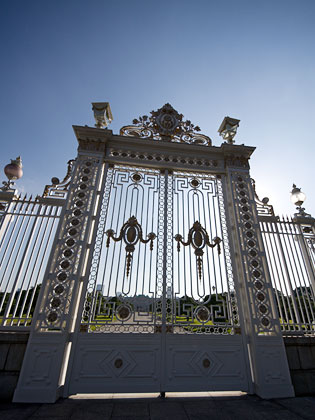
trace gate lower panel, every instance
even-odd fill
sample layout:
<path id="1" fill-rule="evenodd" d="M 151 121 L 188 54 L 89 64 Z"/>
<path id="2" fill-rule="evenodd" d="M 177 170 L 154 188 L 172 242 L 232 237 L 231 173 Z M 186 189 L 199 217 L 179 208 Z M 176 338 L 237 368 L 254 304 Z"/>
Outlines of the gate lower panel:
<path id="1" fill-rule="evenodd" d="M 74 360 L 74 364 L 70 381 L 69 394 L 84 393 L 108 393 L 131 392 L 160 392 L 161 372 L 161 335 L 145 334 L 124 334 L 120 335 L 116 334 L 79 334 L 78 340 L 76 344 L 77 348 Z"/>
<path id="2" fill-rule="evenodd" d="M 247 365 L 244 356 L 244 349 L 241 336 L 217 336 L 175 335 L 166 335 L 166 358 L 165 391 L 213 391 L 234 390 L 248 392 L 249 390 Z"/>
<path id="3" fill-rule="evenodd" d="M 162 346 L 162 334 L 121 334 L 84 334 L 79 334 L 70 383 L 69 394 L 84 393 L 105 393 L 179 391 L 208 391 L 231 390 L 249 391 L 247 367 L 245 361 L 241 335 L 228 337 L 216 336 L 177 335 L 167 334 L 165 338 L 165 363 L 163 363 Z"/>

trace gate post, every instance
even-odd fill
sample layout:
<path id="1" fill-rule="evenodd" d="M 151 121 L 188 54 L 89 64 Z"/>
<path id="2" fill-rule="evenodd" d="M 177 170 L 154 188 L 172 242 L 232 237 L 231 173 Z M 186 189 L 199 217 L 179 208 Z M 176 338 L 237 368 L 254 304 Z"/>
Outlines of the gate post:
<path id="1" fill-rule="evenodd" d="M 241 304 L 243 309 L 245 333 L 250 357 L 251 370 L 255 393 L 263 398 L 294 397 L 294 391 L 292 385 L 277 311 L 263 243 L 258 221 L 254 191 L 249 174 L 248 155 L 246 151 L 247 146 L 238 146 L 222 144 L 224 150 L 227 179 L 228 210 L 234 249 L 234 256 L 237 273 Z"/>
<path id="2" fill-rule="evenodd" d="M 79 144 L 78 154 L 73 171 L 66 201 L 63 208 L 51 253 L 48 262 L 35 313 L 32 321 L 31 332 L 13 402 L 54 402 L 61 396 L 67 368 L 75 322 L 82 289 L 82 284 L 86 269 L 88 255 L 91 250 L 91 233 L 94 228 L 94 218 L 101 201 L 99 196 L 100 188 L 104 174 L 104 160 L 106 144 L 113 132 L 109 130 L 74 127 Z"/>

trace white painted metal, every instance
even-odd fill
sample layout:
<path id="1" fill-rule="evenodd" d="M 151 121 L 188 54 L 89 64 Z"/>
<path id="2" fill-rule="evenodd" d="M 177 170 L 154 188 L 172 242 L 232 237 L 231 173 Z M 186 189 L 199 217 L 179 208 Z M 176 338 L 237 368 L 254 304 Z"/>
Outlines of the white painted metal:
<path id="1" fill-rule="evenodd" d="M 13 330 L 29 330 L 39 290 L 42 282 L 47 261 L 59 220 L 61 209 L 60 200 L 47 202 L 25 197 L 12 196 L 12 201 L 4 202 L 5 210 L 1 218 L 0 237 L 0 327 L 3 331 Z M 4 193 L 0 192 L 0 201 Z"/>
<path id="2" fill-rule="evenodd" d="M 293 392 L 261 236 L 259 229 L 254 194 L 249 176 L 248 160 L 254 148 L 224 144 L 220 148 L 211 146 L 211 139 L 201 135 L 194 137 L 189 123 L 175 142 L 165 141 L 169 128 L 157 140 L 113 135 L 111 131 L 87 127 L 74 127 L 79 143 L 79 154 L 74 167 L 67 196 L 34 318 L 31 334 L 14 398 L 15 402 L 53 402 L 61 395 L 65 397 L 73 393 L 232 390 L 252 391 L 265 398 L 293 396 Z M 220 187 L 221 201 L 216 205 L 221 215 L 220 223 L 214 221 L 210 209 L 202 223 L 211 236 L 220 225 L 223 251 L 219 258 L 210 238 L 202 253 L 191 248 L 191 238 L 185 243 L 191 222 L 185 219 L 182 225 L 182 232 L 174 231 L 174 223 L 177 216 L 173 204 L 175 170 L 186 172 L 193 190 L 201 185 L 192 180 L 209 178 L 209 185 Z M 110 200 L 118 185 L 111 184 L 116 165 L 133 166 L 149 189 L 144 173 L 151 171 L 159 182 L 159 201 L 152 207 L 153 229 L 146 227 L 138 214 L 121 213 Z M 183 281 L 173 281 L 182 264 L 192 285 L 204 281 L 205 268 L 200 270 L 200 257 L 203 262 L 208 258 L 216 269 L 222 267 L 220 279 L 228 279 L 225 286 L 215 292 L 227 315 L 224 323 L 217 320 L 223 315 L 213 309 L 217 302 L 185 303 L 188 307 L 180 306 L 183 294 L 179 292 Z M 137 307 L 137 299 L 125 293 L 103 293 L 104 286 L 119 276 L 125 284 L 136 275 L 132 270 L 136 265 L 146 274 L 147 261 L 151 261 L 150 278 L 155 285 L 154 292 Z M 108 276 L 108 266 L 103 267 L 105 282 L 99 296 L 97 282 L 105 246 L 107 255 L 111 255 L 116 277 Z M 177 233 L 183 236 L 181 255 L 185 256 L 192 269 L 188 272 L 184 263 L 175 264 L 173 251 L 177 245 L 174 237 Z M 147 252 L 146 236 L 150 231 L 157 235 Z M 114 233 L 112 224 L 106 225 L 109 213 L 117 215 Z M 208 287 L 219 285 L 207 274 Z M 138 189 L 139 176 L 128 182 Z M 181 116 L 168 107 L 173 119 Z M 117 243 L 119 265 L 113 250 Z M 108 162 L 108 170 L 104 172 L 104 161 Z M 128 226 L 137 226 L 136 231 L 131 229 L 127 232 Z M 142 306 L 149 308 L 144 315 Z M 181 315 L 186 310 L 186 321 Z M 206 286 L 201 297 L 205 298 Z"/>
<path id="3" fill-rule="evenodd" d="M 210 279 L 210 271 L 203 280 L 203 288 L 211 292 L 210 280 L 215 290 L 223 286 L 226 291 L 228 300 L 226 310 L 229 321 L 214 322 L 213 326 L 201 322 L 193 312 L 198 308 L 198 303 L 183 303 L 175 296 L 181 296 L 187 288 L 192 288 L 188 294 L 195 294 L 199 286 L 195 283 L 201 281 L 193 274 L 195 258 L 189 249 L 178 254 L 180 259 L 178 264 L 173 261 L 177 256 L 174 234 L 179 225 L 187 233 L 189 226 L 201 209 L 185 209 L 184 214 L 176 214 L 173 199 L 174 194 L 184 195 L 181 200 L 184 206 L 193 206 L 191 199 L 184 197 L 189 192 L 195 195 L 195 199 L 201 195 L 201 191 L 190 187 L 190 181 L 199 179 L 198 187 L 206 186 L 206 195 L 210 193 L 211 206 L 215 204 L 213 210 L 221 213 L 221 220 L 225 216 L 223 195 L 220 208 L 217 202 L 216 178 L 200 174 L 199 175 L 182 172 L 169 176 L 166 170 L 160 177 L 160 198 L 159 205 L 161 212 L 159 219 L 157 246 L 162 246 L 163 252 L 158 253 L 162 259 L 161 324 L 157 315 L 141 319 L 141 313 L 136 313 L 125 321 L 110 319 L 104 324 L 104 320 L 89 316 L 89 322 L 79 320 L 73 340 L 73 348 L 64 392 L 65 396 L 73 393 L 137 392 L 170 391 L 234 390 L 251 391 L 251 382 L 246 343 L 243 336 L 234 334 L 241 329 L 241 311 L 236 306 L 236 299 L 232 274 L 232 265 L 228 266 L 229 274 L 223 269 L 220 275 L 225 282 L 224 287 L 215 277 Z M 110 180 L 119 179 L 119 185 L 111 184 L 116 197 L 119 186 L 124 178 L 126 182 L 136 169 L 132 167 L 118 167 L 110 172 Z M 206 227 L 214 230 L 211 235 L 218 234 L 222 229 L 220 225 L 216 226 L 216 221 L 207 206 L 206 214 L 199 214 Z M 230 260 L 227 226 L 225 226 L 223 245 L 224 254 L 221 259 L 224 265 Z M 219 301 L 209 307 L 218 318 L 225 305 Z M 105 259 L 110 268 L 112 263 L 97 245 L 98 253 L 98 264 Z M 89 289 L 101 293 L 95 286 L 102 273 L 98 272 L 94 277 L 94 285 Z M 179 322 L 182 304 L 188 318 Z M 111 209 L 115 208 L 112 197 L 108 197 L 106 204 Z M 112 271 L 104 287 L 110 288 L 110 281 L 116 271 Z M 189 270 L 181 266 L 186 259 L 191 260 Z M 89 291 L 85 302 L 94 307 Z M 157 292 L 155 309 L 159 309 L 160 292 Z M 146 183 L 145 171 L 138 168 L 138 172 Z M 178 223 L 185 213 L 191 221 L 185 219 Z M 181 187 L 178 193 L 175 187 L 178 182 Z M 138 277 L 131 277 L 130 281 L 137 282 Z M 108 224 L 103 222 L 103 233 Z M 220 270 L 219 259 L 215 270 Z M 120 256 L 120 265 L 122 265 L 123 256 Z M 109 269 L 105 264 L 104 273 Z M 129 215 L 128 209 L 122 213 Z M 140 335 L 134 331 L 144 331 Z M 182 281 L 183 272 L 186 280 Z M 215 251 L 208 255 L 213 257 Z M 136 295 L 132 301 L 137 302 Z M 217 276 L 214 270 L 212 276 Z M 112 219 L 108 212 L 108 219 Z"/>

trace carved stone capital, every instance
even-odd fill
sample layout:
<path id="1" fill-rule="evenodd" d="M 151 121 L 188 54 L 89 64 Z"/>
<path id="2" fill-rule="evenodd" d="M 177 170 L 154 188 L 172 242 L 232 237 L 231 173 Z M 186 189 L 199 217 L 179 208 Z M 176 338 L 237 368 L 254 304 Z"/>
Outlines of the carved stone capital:
<path id="1" fill-rule="evenodd" d="M 231 167 L 244 168 L 248 169 L 249 167 L 249 161 L 248 163 L 249 158 L 242 155 L 228 155 L 224 157 L 225 167 Z"/>
<path id="2" fill-rule="evenodd" d="M 89 127 L 73 126 L 73 128 L 79 144 L 79 151 L 101 152 L 105 154 L 106 150 L 106 146 L 109 140 L 113 134 L 111 130 L 106 129 L 102 129 Z"/>

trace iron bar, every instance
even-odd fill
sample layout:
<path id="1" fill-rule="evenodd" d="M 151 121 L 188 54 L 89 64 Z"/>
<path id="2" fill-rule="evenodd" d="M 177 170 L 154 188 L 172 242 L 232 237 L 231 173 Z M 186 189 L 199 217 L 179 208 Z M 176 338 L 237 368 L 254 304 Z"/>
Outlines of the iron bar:
<path id="1" fill-rule="evenodd" d="M 42 282 L 43 274 L 42 269 L 51 247 L 56 226 L 60 217 L 61 202 L 48 204 L 25 197 L 17 197 L 9 204 L 5 213 L 2 228 L 6 224 L 0 244 L 1 263 L 0 268 L 0 285 L 1 301 L 0 308 L 1 328 L 5 330 L 10 329 L 26 329 L 30 327 L 32 319 L 32 315 L 38 295 L 38 288 Z"/>
<path id="2" fill-rule="evenodd" d="M 285 332 L 293 335 L 302 333 L 307 334 L 314 334 L 315 328 L 315 320 L 314 293 L 312 281 L 312 273 L 314 273 L 314 261 L 308 257 L 303 233 L 299 224 L 295 221 L 287 217 L 283 217 L 277 221 L 273 220 L 269 222 L 265 220 L 260 225 L 267 254 L 272 283 L 275 293 L 280 319 L 281 328 Z M 308 233 L 310 238 L 314 237 L 314 233 Z"/>

